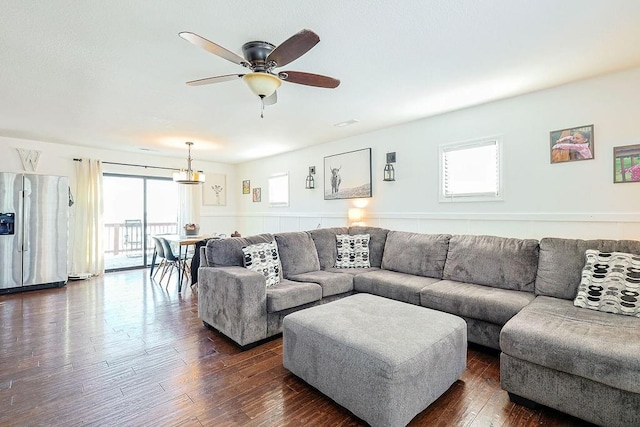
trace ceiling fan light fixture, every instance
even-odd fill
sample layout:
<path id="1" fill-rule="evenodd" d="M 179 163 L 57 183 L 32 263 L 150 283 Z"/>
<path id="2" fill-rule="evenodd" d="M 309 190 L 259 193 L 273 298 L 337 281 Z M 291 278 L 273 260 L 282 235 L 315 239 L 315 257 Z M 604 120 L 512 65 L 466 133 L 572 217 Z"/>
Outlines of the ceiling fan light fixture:
<path id="1" fill-rule="evenodd" d="M 280 86 L 283 82 L 277 76 L 264 72 L 253 72 L 244 75 L 242 78 L 243 80 L 254 94 L 262 98 L 270 97 Z"/>
<path id="2" fill-rule="evenodd" d="M 190 185 L 201 184 L 205 182 L 205 174 L 200 171 L 195 171 L 192 169 L 191 146 L 195 143 L 191 142 L 184 142 L 188 147 L 187 169 L 182 169 L 179 171 L 173 173 L 173 181 L 179 184 L 186 184 Z"/>

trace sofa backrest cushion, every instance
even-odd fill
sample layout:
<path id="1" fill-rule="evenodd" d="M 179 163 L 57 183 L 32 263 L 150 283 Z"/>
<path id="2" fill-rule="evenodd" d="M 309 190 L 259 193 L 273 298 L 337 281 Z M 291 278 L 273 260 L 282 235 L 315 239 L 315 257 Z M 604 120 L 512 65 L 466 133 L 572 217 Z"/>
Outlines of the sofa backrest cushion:
<path id="1" fill-rule="evenodd" d="M 347 234 L 354 235 L 370 234 L 369 249 L 370 267 L 381 267 L 382 259 L 387 236 L 389 230 L 377 227 L 355 226 L 351 226 Z"/>
<path id="2" fill-rule="evenodd" d="M 508 238 L 493 236 L 455 235 L 450 239 L 448 252 L 443 274 L 443 279 L 477 284 L 512 290 L 534 292 L 534 284 L 538 262 L 539 245 L 537 240 Z"/>
<path id="3" fill-rule="evenodd" d="M 275 234 L 277 244 L 283 271 L 283 276 L 287 278 L 294 275 L 316 271 L 320 271 L 320 265 L 318 255 L 315 244 L 308 232 L 303 231 L 299 232 L 291 232 Z"/>
<path id="4" fill-rule="evenodd" d="M 400 231 L 389 231 L 387 235 L 381 266 L 383 269 L 410 274 L 441 279 L 447 255 L 449 243 L 451 235 L 422 234 Z"/>
<path id="5" fill-rule="evenodd" d="M 640 241 L 626 240 L 589 240 L 554 238 L 543 238 L 540 242 L 540 256 L 535 285 L 535 294 L 571 300 L 576 297 L 586 259 L 585 253 L 588 248 L 604 252 L 623 252 L 635 254 L 640 254 Z"/>
<path id="6" fill-rule="evenodd" d="M 208 262 L 208 266 L 214 267 L 243 266 L 244 254 L 243 256 L 242 248 L 253 244 L 270 242 L 274 240 L 273 235 L 269 234 L 261 234 L 247 237 L 236 237 L 221 239 L 212 239 L 207 242 L 206 249 L 206 258 Z"/>
<path id="7" fill-rule="evenodd" d="M 310 230 L 309 233 L 316 247 L 318 258 L 319 258 L 320 268 L 324 270 L 330 268 L 334 268 L 337 254 L 336 239 L 336 234 L 348 234 L 348 227 L 336 227 L 334 228 L 325 228 Z"/>

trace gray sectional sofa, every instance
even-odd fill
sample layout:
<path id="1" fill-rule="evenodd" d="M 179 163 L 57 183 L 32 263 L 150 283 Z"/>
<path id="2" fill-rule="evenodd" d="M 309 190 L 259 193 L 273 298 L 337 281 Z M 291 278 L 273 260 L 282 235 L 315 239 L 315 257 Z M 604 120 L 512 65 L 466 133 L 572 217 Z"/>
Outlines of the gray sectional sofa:
<path id="1" fill-rule="evenodd" d="M 573 303 L 581 277 L 586 249 L 640 253 L 640 241 L 585 240 L 546 238 L 539 240 L 467 235 L 434 235 L 395 231 L 372 227 L 339 227 L 300 232 L 281 233 L 209 241 L 201 250 L 198 291 L 198 314 L 205 324 L 218 330 L 241 346 L 249 346 L 282 332 L 282 319 L 289 313 L 360 292 L 368 293 L 457 315 L 466 320 L 468 341 L 501 350 L 501 383 L 515 402 L 533 405 L 537 402 L 600 425 L 623 426 L 640 426 L 640 318 L 606 313 L 575 307 Z M 277 241 L 281 265 L 281 284 L 267 289 L 263 275 L 243 268 L 242 246 Z M 335 268 L 337 234 L 369 234 L 370 268 Z"/>

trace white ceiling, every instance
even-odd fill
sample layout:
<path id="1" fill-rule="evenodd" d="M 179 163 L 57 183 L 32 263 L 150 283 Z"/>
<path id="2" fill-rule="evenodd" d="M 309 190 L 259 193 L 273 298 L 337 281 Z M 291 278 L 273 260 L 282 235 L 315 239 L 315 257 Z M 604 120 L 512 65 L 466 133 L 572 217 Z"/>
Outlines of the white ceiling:
<path id="1" fill-rule="evenodd" d="M 194 159 L 235 163 L 293 150 L 461 108 L 640 65 L 640 0 L 315 0 L 311 1 L 171 0 L 0 0 L 0 136 L 12 137 L 139 152 L 145 149 L 160 155 L 184 157 L 186 141 L 194 141 Z M 320 35 L 320 44 L 283 69 L 320 73 L 340 79 L 342 84 L 332 91 L 284 82 L 278 93 L 278 104 L 266 108 L 264 120 L 260 118 L 260 102 L 240 80 L 198 87 L 185 86 L 186 81 L 223 74 L 242 73 L 244 69 L 191 44 L 177 36 L 180 31 L 192 31 L 240 55 L 243 42 L 262 39 L 277 45 L 305 27 Z M 359 122 L 343 128 L 333 125 L 351 119 Z"/>

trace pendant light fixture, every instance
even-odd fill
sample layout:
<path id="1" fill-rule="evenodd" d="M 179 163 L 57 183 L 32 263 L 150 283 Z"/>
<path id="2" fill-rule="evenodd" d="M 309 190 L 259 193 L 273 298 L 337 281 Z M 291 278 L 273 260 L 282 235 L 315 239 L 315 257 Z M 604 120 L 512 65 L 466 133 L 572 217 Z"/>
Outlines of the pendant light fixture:
<path id="1" fill-rule="evenodd" d="M 195 144 L 192 142 L 184 142 L 188 147 L 187 169 L 182 169 L 178 172 L 173 172 L 173 181 L 180 184 L 189 184 L 187 185 L 201 184 L 205 182 L 205 174 L 200 171 L 196 171 L 192 170 L 191 146 Z"/>

